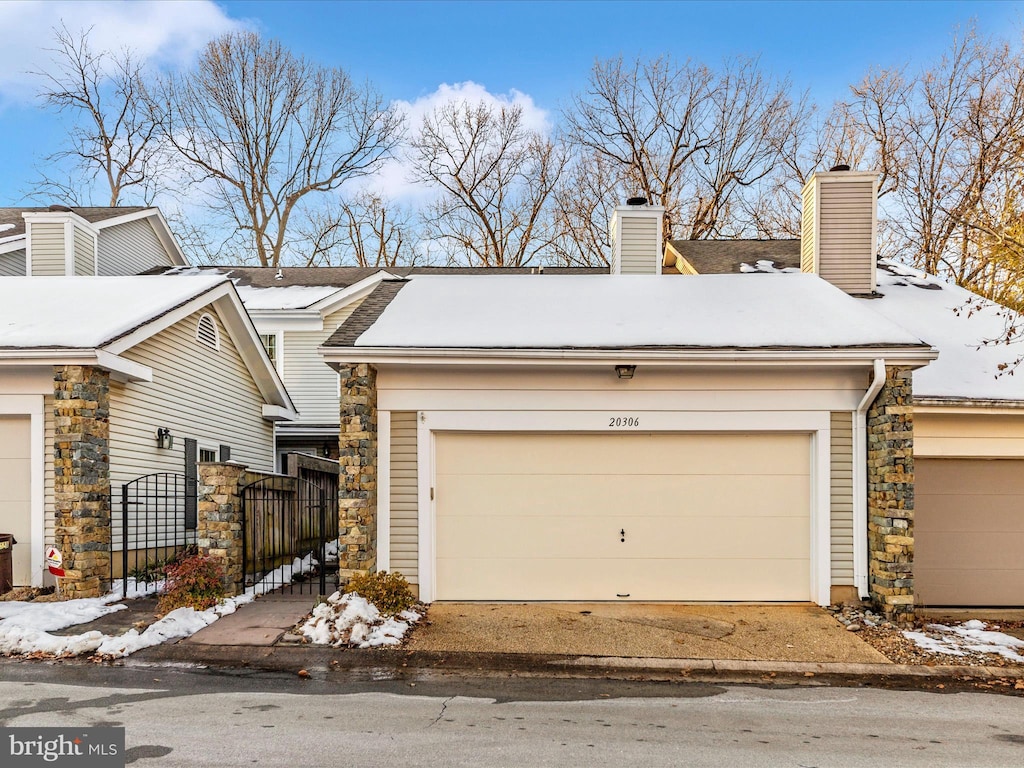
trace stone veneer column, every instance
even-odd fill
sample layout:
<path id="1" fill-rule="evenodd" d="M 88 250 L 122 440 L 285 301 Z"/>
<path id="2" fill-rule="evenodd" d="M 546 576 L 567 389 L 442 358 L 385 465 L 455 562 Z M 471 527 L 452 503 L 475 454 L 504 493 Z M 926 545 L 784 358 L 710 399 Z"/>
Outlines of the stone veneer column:
<path id="1" fill-rule="evenodd" d="M 100 597 L 109 587 L 111 534 L 109 460 L 109 373 L 92 366 L 54 366 L 54 446 L 55 545 L 62 553 L 65 576 L 60 582 L 61 594 L 67 598 Z"/>
<path id="2" fill-rule="evenodd" d="M 913 419 L 912 406 L 912 370 L 904 367 L 886 367 L 886 383 L 867 413 L 868 465 L 867 470 L 868 492 L 869 589 L 871 598 L 891 620 L 908 619 L 914 612 L 913 556 L 914 548 L 914 530 L 913 519 L 914 497 Z"/>
<path id="3" fill-rule="evenodd" d="M 339 578 L 347 578 L 358 573 L 369 573 L 376 567 L 377 503 L 377 408 L 376 369 L 367 364 L 353 364 L 340 369 L 341 387 L 339 447 L 340 451 L 339 504 Z"/>
<path id="4" fill-rule="evenodd" d="M 244 574 L 242 507 L 240 489 L 247 466 L 237 463 L 200 463 L 198 469 L 197 546 L 200 554 L 220 561 L 224 571 L 224 585 L 227 596 L 239 594 Z"/>

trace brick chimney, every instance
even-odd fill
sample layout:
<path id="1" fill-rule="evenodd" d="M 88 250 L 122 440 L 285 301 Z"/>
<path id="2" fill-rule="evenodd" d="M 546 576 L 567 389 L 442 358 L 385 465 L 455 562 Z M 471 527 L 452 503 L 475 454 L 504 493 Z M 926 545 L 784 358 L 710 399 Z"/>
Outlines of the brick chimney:
<path id="1" fill-rule="evenodd" d="M 803 272 L 816 274 L 852 295 L 871 295 L 876 289 L 877 200 L 878 173 L 873 172 L 853 172 L 846 166 L 836 166 L 831 171 L 814 173 L 802 190 L 801 268 Z"/>
<path id="2" fill-rule="evenodd" d="M 616 207 L 611 217 L 610 232 L 613 249 L 610 274 L 633 274 L 660 275 L 663 256 L 663 225 L 664 207 L 649 205 L 646 198 L 630 198 L 626 205 Z"/>

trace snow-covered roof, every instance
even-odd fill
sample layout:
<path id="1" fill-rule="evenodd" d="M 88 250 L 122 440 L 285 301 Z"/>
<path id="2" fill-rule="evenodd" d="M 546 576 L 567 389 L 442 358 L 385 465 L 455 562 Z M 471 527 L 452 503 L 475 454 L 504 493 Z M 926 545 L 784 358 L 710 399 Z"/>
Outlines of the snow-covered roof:
<path id="1" fill-rule="evenodd" d="M 289 286 L 277 288 L 260 288 L 249 286 L 235 285 L 240 297 L 248 310 L 285 310 L 304 309 L 342 290 L 336 287 L 322 286 Z"/>
<path id="2" fill-rule="evenodd" d="M 516 349 L 607 349 L 645 347 L 692 348 L 797 348 L 906 347 L 923 345 L 918 336 L 894 324 L 814 275 L 766 275 L 755 280 L 743 275 L 709 275 L 670 280 L 657 275 L 608 277 L 544 275 L 504 275 L 496 276 L 420 276 L 404 284 L 374 321 L 354 342 L 357 347 Z"/>
<path id="3" fill-rule="evenodd" d="M 151 276 L 107 277 L 5 277 L 0 280 L 0 348 L 42 348 L 91 349 L 100 347 L 225 282 L 223 276 L 203 275 L 180 280 L 166 280 Z"/>

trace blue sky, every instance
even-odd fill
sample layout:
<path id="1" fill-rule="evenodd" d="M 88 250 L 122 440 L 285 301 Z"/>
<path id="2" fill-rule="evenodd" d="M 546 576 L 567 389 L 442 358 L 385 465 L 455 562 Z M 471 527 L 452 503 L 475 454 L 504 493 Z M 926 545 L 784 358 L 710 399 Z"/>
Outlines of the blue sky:
<path id="1" fill-rule="evenodd" d="M 827 106 L 871 66 L 920 65 L 943 52 L 955 27 L 975 19 L 983 33 L 1020 37 L 1024 4 L 1015 2 L 729 2 L 707 3 L 639 2 L 428 2 L 415 2 L 195 2 L 174 4 L 107 2 L 0 2 L 0 24 L 15 43 L 0 53 L 0 121 L 5 171 L 0 180 L 0 205 L 19 204 L 41 158 L 53 149 L 62 132 L 61 124 L 32 101 L 38 86 L 25 71 L 47 66 L 44 50 L 52 26 L 62 18 L 72 28 L 89 25 L 104 44 L 135 46 L 158 67 L 185 66 L 208 37 L 238 26 L 253 27 L 320 63 L 341 66 L 357 77 L 371 79 L 386 97 L 411 102 L 428 99 L 441 85 L 473 81 L 495 96 L 519 91 L 552 116 L 574 91 L 582 89 L 595 58 L 653 56 L 665 53 L 712 62 L 737 54 L 759 55 L 764 66 L 778 74 L 788 74 L 798 89 L 809 88 L 814 99 Z"/>

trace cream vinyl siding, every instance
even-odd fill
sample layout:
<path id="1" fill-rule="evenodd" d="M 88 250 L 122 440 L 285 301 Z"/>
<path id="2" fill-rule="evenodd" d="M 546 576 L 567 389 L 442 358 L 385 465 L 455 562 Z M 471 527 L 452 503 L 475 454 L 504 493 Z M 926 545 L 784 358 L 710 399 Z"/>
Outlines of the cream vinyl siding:
<path id="1" fill-rule="evenodd" d="M 418 561 L 418 529 L 417 418 L 416 412 L 391 412 L 390 458 L 390 571 L 402 573 L 411 585 L 419 584 Z"/>
<path id="2" fill-rule="evenodd" d="M 172 266 L 172 259 L 167 253 L 147 218 L 108 227 L 100 231 L 98 242 L 99 246 L 98 259 L 98 274 L 102 276 L 135 275 L 155 267 Z"/>
<path id="3" fill-rule="evenodd" d="M 849 293 L 862 294 L 871 293 L 875 245 L 873 239 L 873 184 L 869 181 L 832 182 L 819 184 L 820 210 L 816 235 L 818 242 L 818 274 L 824 279 Z"/>
<path id="4" fill-rule="evenodd" d="M 28 235 L 30 239 L 32 276 L 62 276 L 66 275 L 65 250 L 65 226 L 63 222 L 34 223 L 28 226 Z"/>
<path id="5" fill-rule="evenodd" d="M 815 268 L 816 216 L 816 181 L 804 187 L 802 194 L 801 243 L 801 271 L 805 273 L 815 273 Z"/>
<path id="6" fill-rule="evenodd" d="M 264 400 L 226 330 L 211 307 L 191 315 L 122 354 L 125 358 L 152 367 L 153 382 L 123 383 L 111 382 L 110 451 L 112 496 L 119 500 L 121 484 L 143 475 L 155 472 L 182 472 L 184 465 L 184 438 L 196 438 L 202 446 L 230 445 L 232 459 L 258 470 L 274 471 L 273 426 L 262 418 L 261 410 Z M 220 350 L 216 351 L 195 340 L 195 329 L 200 315 L 207 312 L 216 318 L 221 341 Z M 157 449 L 156 430 L 160 427 L 168 427 L 174 437 L 173 449 Z"/>
<path id="7" fill-rule="evenodd" d="M 617 225 L 621 232 L 621 249 L 619 270 L 620 274 L 655 274 L 660 271 L 658 232 L 658 221 L 651 216 L 639 217 L 632 217 L 625 215 L 620 217 Z"/>
<path id="8" fill-rule="evenodd" d="M 323 331 L 283 331 L 283 338 L 283 369 L 283 379 L 299 414 L 298 424 L 339 424 L 339 397 L 337 373 L 326 364 L 316 350 L 361 303 L 360 299 L 325 317 Z"/>
<path id="9" fill-rule="evenodd" d="M 56 525 L 55 512 L 54 448 L 55 425 L 54 402 L 54 397 L 50 395 L 44 397 L 44 531 L 45 545 L 49 546 L 55 544 L 55 529 Z"/>
<path id="10" fill-rule="evenodd" d="M 26 255 L 25 250 L 18 250 L 4 254 L 0 254 L 0 276 L 26 276 Z"/>
<path id="11" fill-rule="evenodd" d="M 837 586 L 854 585 L 853 470 L 853 420 L 851 412 L 833 412 L 831 416 L 831 484 L 831 563 L 832 585 Z"/>
<path id="12" fill-rule="evenodd" d="M 29 416 L 16 416 L 0 415 L 0 531 L 13 534 L 17 543 L 12 549 L 14 586 L 26 586 L 32 583 L 31 555 L 41 543 L 31 541 L 31 494 L 30 471 L 31 466 L 30 449 L 31 421 Z"/>
<path id="13" fill-rule="evenodd" d="M 74 272 L 76 276 L 94 276 L 96 272 L 96 256 L 93 235 L 75 224 L 74 233 Z"/>
<path id="14" fill-rule="evenodd" d="M 810 443 L 807 435 L 753 433 L 711 434 L 608 434 L 440 433 L 436 435 L 436 598 L 442 600 L 588 600 L 807 601 L 810 597 Z M 629 457 L 620 463 L 609 457 Z"/>
<path id="15" fill-rule="evenodd" d="M 976 413 L 924 413 L 915 408 L 914 417 L 914 448 L 916 457 L 948 457 L 1007 458 L 1024 457 L 1024 411 L 1008 414 L 987 414 L 980 407 Z"/>

